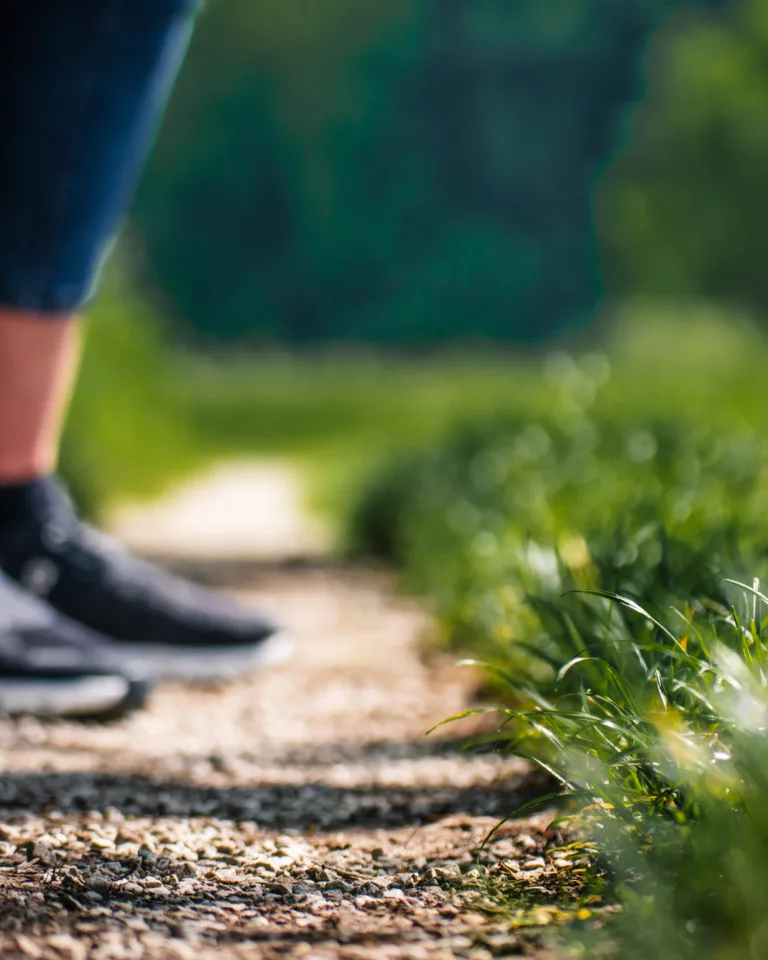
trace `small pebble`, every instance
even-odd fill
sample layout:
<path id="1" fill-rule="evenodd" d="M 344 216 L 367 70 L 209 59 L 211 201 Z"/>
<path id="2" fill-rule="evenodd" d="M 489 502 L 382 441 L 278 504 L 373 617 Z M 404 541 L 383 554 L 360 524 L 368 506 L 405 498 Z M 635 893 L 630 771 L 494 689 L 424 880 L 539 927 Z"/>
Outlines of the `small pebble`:
<path id="1" fill-rule="evenodd" d="M 425 888 L 424 892 L 434 899 L 440 900 L 445 899 L 446 895 L 444 891 L 438 886 L 431 886 L 426 888 Z"/>
<path id="2" fill-rule="evenodd" d="M 54 866 L 58 861 L 56 855 L 52 848 L 48 845 L 42 842 L 30 841 L 26 847 L 26 857 L 28 861 L 39 860 L 44 866 Z"/>
<path id="3" fill-rule="evenodd" d="M 342 880 L 334 880 L 327 884 L 325 888 L 326 891 L 331 891 L 335 890 L 344 893 L 350 892 L 352 888 L 350 884 Z"/>
<path id="4" fill-rule="evenodd" d="M 157 862 L 157 857 L 146 845 L 142 845 L 138 852 L 138 856 L 142 863 L 145 869 Z"/>
<path id="5" fill-rule="evenodd" d="M 94 874 L 86 879 L 86 886 L 88 889 L 96 892 L 102 894 L 110 891 L 112 887 L 112 881 L 108 878 L 99 874 Z"/>

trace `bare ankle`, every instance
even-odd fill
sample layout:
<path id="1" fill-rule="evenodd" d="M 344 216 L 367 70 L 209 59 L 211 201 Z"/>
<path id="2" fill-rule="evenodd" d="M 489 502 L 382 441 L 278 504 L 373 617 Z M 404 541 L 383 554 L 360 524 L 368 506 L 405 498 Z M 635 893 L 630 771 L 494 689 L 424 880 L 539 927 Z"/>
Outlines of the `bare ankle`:
<path id="1" fill-rule="evenodd" d="M 78 324 L 72 316 L 46 316 L 0 306 L 0 483 L 19 482 L 52 472 L 56 463 L 61 427 L 79 354 Z"/>

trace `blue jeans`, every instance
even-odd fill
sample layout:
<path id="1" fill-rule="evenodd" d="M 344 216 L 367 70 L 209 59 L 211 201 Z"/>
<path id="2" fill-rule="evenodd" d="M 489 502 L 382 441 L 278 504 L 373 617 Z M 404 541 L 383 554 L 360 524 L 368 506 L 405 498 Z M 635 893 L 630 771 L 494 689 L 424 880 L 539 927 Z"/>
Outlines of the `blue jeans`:
<path id="1" fill-rule="evenodd" d="M 131 196 L 190 37 L 195 3 L 191 0 L 0 0 L 0 304 L 42 313 L 67 314 L 86 300 Z"/>

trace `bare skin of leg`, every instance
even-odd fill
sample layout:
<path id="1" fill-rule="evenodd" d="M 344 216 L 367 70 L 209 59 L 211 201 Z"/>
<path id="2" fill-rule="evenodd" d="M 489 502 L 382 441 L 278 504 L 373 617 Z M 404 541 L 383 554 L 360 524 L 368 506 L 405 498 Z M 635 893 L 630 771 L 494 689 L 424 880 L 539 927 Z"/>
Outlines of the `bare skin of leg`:
<path id="1" fill-rule="evenodd" d="M 74 316 L 56 317 L 25 312 L 0 306 L 0 484 L 22 482 L 52 473 L 56 465 L 61 430 L 78 363 L 80 348 L 79 324 Z"/>

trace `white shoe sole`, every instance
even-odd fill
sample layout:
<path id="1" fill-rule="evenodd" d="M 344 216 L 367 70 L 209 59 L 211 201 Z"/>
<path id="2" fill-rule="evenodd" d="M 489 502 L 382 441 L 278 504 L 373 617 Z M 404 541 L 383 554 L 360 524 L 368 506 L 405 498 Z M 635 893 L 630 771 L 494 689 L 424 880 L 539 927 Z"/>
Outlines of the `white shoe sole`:
<path id="1" fill-rule="evenodd" d="M 128 697 L 130 684 L 124 677 L 108 675 L 61 680 L 26 679 L 22 677 L 0 678 L 0 713 L 6 715 L 17 715 L 28 714 L 44 718 L 63 717 L 86 717 L 106 714 L 120 707 Z"/>
<path id="2" fill-rule="evenodd" d="M 180 681 L 204 685 L 232 680 L 252 670 L 280 664 L 289 658 L 294 648 L 293 640 L 285 633 L 276 633 L 258 644 L 250 646 L 244 645 L 205 647 L 114 642 L 113 668 L 132 676 L 148 678 L 155 680 Z"/>

